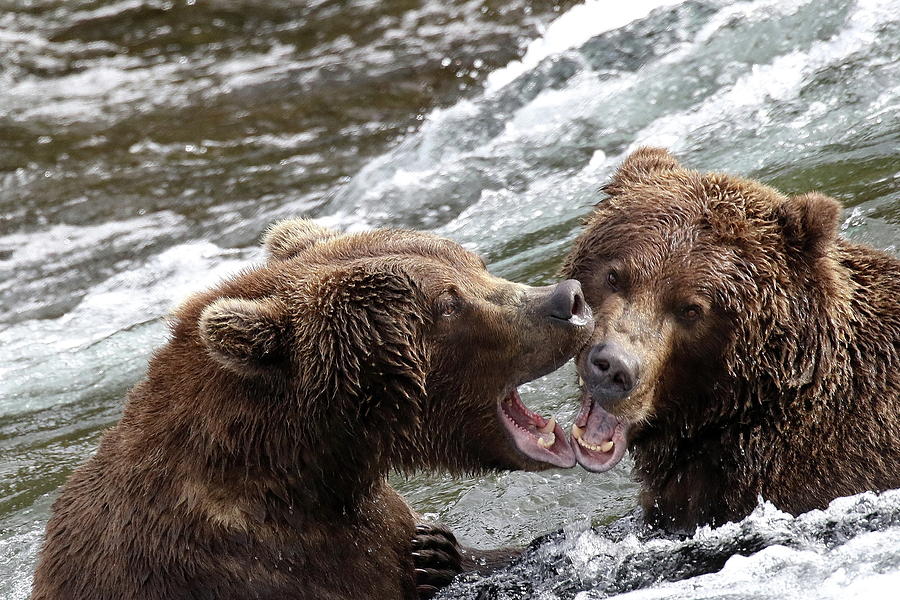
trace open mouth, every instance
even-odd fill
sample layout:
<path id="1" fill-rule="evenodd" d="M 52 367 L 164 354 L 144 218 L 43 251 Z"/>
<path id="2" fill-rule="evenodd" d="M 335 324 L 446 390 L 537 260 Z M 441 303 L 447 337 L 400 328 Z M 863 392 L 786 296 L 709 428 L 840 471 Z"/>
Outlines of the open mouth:
<path id="1" fill-rule="evenodd" d="M 627 448 L 627 436 L 629 424 L 604 409 L 586 393 L 582 401 L 582 407 L 571 429 L 575 456 L 579 465 L 592 472 L 604 472 L 613 468 L 623 457 Z"/>
<path id="2" fill-rule="evenodd" d="M 572 468 L 576 463 L 575 454 L 561 427 L 552 417 L 548 419 L 528 409 L 521 400 L 518 390 L 514 389 L 498 404 L 498 415 L 501 422 L 510 434 L 516 447 L 521 453 L 534 460 L 547 463 L 562 468 Z"/>

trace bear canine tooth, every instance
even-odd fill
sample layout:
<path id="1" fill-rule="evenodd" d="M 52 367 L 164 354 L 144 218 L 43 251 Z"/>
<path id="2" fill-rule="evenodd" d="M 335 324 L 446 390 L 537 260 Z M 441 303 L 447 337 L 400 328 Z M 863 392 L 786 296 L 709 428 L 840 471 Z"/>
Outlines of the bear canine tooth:
<path id="1" fill-rule="evenodd" d="M 579 375 L 578 378 L 578 382 L 579 386 L 584 387 L 585 383 L 584 379 Z"/>
<path id="2" fill-rule="evenodd" d="M 580 441 L 581 438 L 584 433 L 585 430 L 577 425 L 578 424 L 573 424 L 571 429 L 572 435 L 572 436 Z"/>
<path id="3" fill-rule="evenodd" d="M 545 435 L 540 436 L 537 441 L 538 445 L 544 448 L 548 448 L 554 445 L 555 441 L 555 434 L 551 432 Z"/>
<path id="4" fill-rule="evenodd" d="M 554 431 L 556 424 L 555 417 L 551 417 L 547 422 L 545 426 L 537 430 L 542 433 L 550 433 Z"/>
<path id="5" fill-rule="evenodd" d="M 600 445 L 600 450 L 603 452 L 608 452 L 612 450 L 614 446 L 614 441 L 610 440 Z"/>

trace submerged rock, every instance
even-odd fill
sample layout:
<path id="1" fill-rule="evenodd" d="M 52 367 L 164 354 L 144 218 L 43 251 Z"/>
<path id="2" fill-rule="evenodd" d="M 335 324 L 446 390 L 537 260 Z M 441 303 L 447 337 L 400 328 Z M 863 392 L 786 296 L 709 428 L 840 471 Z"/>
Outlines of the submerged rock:
<path id="1" fill-rule="evenodd" d="M 632 592 L 627 598 L 749 598 L 824 597 L 841 590 L 874 591 L 877 598 L 883 587 L 900 581 L 900 489 L 877 494 L 870 492 L 835 500 L 826 508 L 794 517 L 763 501 L 746 519 L 714 528 L 702 527 L 689 537 L 652 530 L 644 525 L 638 512 L 610 524 L 579 531 L 558 531 L 535 540 L 515 563 L 488 576 L 466 574 L 444 591 L 440 598 L 514 600 L 594 600 Z"/>

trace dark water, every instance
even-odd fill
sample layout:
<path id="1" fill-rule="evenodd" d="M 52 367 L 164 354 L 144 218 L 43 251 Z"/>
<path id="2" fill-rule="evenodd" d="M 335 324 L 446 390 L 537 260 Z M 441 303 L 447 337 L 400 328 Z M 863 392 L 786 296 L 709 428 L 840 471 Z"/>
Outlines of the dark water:
<path id="1" fill-rule="evenodd" d="M 841 200 L 846 208 L 842 234 L 897 253 L 900 240 L 900 3 L 896 0 L 745 1 L 513 2 L 354 2 L 0 0 L 0 554 L 0 597 L 24 598 L 53 491 L 94 448 L 101 431 L 117 419 L 124 393 L 143 373 L 149 353 L 166 339 L 162 318 L 180 299 L 257 259 L 256 241 L 267 223 L 282 216 L 307 215 L 344 230 L 391 224 L 436 230 L 480 251 L 499 275 L 532 283 L 549 281 L 603 182 L 622 155 L 641 143 L 668 145 L 689 166 L 730 171 L 762 179 L 792 193 L 818 189 Z M 601 565 L 652 549 L 653 541 L 605 542 L 586 529 L 629 512 L 635 497 L 626 464 L 603 477 L 578 470 L 459 479 L 422 475 L 395 483 L 417 509 L 452 526 L 466 543 L 486 547 L 527 541 L 563 526 L 568 533 L 545 550 L 588 574 L 567 587 L 539 586 L 543 598 L 592 598 L 627 590 L 604 585 Z M 877 597 L 900 584 L 896 523 L 870 533 L 861 529 L 839 545 L 811 542 L 757 555 L 743 566 L 727 563 L 717 583 L 694 577 L 681 589 L 656 584 L 638 598 L 721 597 L 731 585 L 737 597 Z M 527 386 L 523 395 L 531 406 L 571 423 L 577 392 L 569 367 Z M 782 517 L 762 510 L 754 522 L 776 528 Z M 854 510 L 839 504 L 829 518 L 849 521 Z"/>

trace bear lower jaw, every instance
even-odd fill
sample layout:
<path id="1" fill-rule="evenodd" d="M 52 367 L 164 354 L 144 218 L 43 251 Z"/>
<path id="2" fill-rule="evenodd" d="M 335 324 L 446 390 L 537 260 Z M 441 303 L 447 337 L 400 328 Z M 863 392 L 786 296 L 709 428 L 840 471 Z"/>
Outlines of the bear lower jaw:
<path id="1" fill-rule="evenodd" d="M 527 408 L 521 400 L 516 388 L 499 401 L 497 409 L 498 419 L 506 430 L 518 452 L 533 460 L 562 468 L 572 468 L 576 463 L 575 454 L 561 427 L 553 417 L 545 418 Z"/>
<path id="2" fill-rule="evenodd" d="M 571 429 L 574 450 L 577 462 L 584 468 L 593 472 L 604 472 L 610 470 L 621 461 L 627 448 L 627 435 L 630 424 L 610 413 L 601 407 L 589 397 L 584 397 L 582 409 Z"/>

